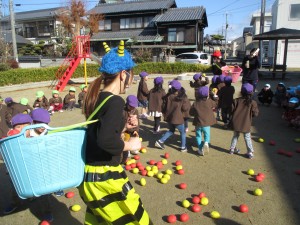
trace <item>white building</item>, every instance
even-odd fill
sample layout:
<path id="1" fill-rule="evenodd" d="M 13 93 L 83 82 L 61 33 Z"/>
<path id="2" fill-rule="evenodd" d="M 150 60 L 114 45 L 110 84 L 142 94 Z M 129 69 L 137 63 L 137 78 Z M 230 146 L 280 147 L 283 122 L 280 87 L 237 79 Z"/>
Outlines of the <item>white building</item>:
<path id="1" fill-rule="evenodd" d="M 271 30 L 282 28 L 296 29 L 300 29 L 300 0 L 276 0 L 272 7 L 272 21 Z M 287 67 L 294 68 L 299 68 L 300 66 L 299 62 L 300 56 L 300 40 L 289 40 L 287 56 Z M 278 43 L 277 59 L 276 62 L 278 64 L 283 64 L 284 48 L 284 40 L 279 40 Z M 270 41 L 270 46 L 269 57 L 273 62 L 273 54 L 275 46 L 275 41 Z"/>

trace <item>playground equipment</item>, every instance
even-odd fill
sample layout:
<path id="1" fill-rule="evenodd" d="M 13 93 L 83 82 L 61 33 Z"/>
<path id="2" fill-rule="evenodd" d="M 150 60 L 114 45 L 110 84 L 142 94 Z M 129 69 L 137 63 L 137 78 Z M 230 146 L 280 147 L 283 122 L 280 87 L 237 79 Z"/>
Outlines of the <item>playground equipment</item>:
<path id="1" fill-rule="evenodd" d="M 55 75 L 55 79 L 51 82 L 50 88 L 53 88 L 55 85 L 55 89 L 59 91 L 63 91 L 65 87 L 75 71 L 77 67 L 80 63 L 81 59 L 84 59 L 84 68 L 85 84 L 87 85 L 86 59 L 91 57 L 90 46 L 90 36 L 84 36 L 86 35 L 82 36 L 76 36 L 73 40 L 72 46 L 67 56 L 64 60 L 60 67 L 58 69 Z"/>

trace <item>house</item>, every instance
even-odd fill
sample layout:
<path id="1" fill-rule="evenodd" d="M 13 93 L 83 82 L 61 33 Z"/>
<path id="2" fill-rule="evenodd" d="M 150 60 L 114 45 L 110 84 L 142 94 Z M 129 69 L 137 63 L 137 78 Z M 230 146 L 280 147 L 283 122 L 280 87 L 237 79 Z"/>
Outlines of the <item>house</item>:
<path id="1" fill-rule="evenodd" d="M 276 0 L 272 7 L 272 17 L 273 15 L 272 21 L 271 30 L 282 28 L 299 29 L 300 25 L 300 0 Z M 286 66 L 294 68 L 299 68 L 300 48 L 300 40 L 289 40 L 288 46 L 287 59 Z M 279 40 L 278 43 L 277 61 L 275 62 L 278 64 L 283 64 L 284 53 L 284 49 L 285 41 L 283 40 Z M 275 41 L 270 41 L 269 50 L 270 48 L 269 59 L 273 63 L 274 57 Z"/>
<path id="2" fill-rule="evenodd" d="M 47 43 L 56 42 L 57 37 L 62 36 L 63 29 L 60 22 L 58 18 L 60 14 L 64 13 L 68 10 L 63 7 L 58 7 L 54 8 L 44 9 L 31 11 L 19 12 L 15 13 L 15 22 L 16 34 L 21 36 L 32 42 L 33 44 L 37 44 L 41 41 L 45 41 L 47 45 Z M 3 31 L 7 30 L 11 30 L 10 17 L 6 15 L 6 17 L 1 18 L 1 27 Z"/>
<path id="3" fill-rule="evenodd" d="M 175 0 L 156 0 L 134 1 L 102 1 L 87 13 L 92 14 L 104 15 L 104 20 L 99 23 L 100 32 L 92 35 L 91 40 L 91 47 L 93 51 L 100 55 L 104 55 L 104 50 L 102 46 L 102 42 L 107 42 L 109 46 L 116 46 L 119 40 L 124 40 L 126 44 L 132 51 L 143 48 L 151 50 L 154 56 L 160 57 L 163 54 L 178 54 L 183 52 L 196 51 L 203 51 L 203 38 L 204 30 L 208 25 L 205 7 L 197 7 L 177 8 Z"/>

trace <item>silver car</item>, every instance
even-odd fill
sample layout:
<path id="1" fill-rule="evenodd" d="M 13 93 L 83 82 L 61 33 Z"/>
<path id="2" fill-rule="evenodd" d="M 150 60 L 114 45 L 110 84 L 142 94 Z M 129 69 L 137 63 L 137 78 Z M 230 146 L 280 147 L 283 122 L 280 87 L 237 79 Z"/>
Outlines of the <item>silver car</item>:
<path id="1" fill-rule="evenodd" d="M 210 64 L 209 55 L 206 53 L 199 53 L 193 52 L 189 52 L 187 53 L 183 53 L 176 56 L 175 61 L 178 62 L 182 62 L 192 64 Z"/>

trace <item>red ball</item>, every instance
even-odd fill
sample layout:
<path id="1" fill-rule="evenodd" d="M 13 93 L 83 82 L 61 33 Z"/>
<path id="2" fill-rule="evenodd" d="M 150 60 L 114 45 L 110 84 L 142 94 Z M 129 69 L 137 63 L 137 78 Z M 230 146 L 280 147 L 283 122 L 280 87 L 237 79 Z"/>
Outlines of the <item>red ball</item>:
<path id="1" fill-rule="evenodd" d="M 204 192 L 200 192 L 198 196 L 200 199 L 207 196 L 206 195 Z"/>
<path id="2" fill-rule="evenodd" d="M 201 206 L 198 204 L 194 204 L 191 208 L 192 211 L 195 212 L 200 212 L 201 210 Z"/>
<path id="3" fill-rule="evenodd" d="M 300 175 L 300 170 L 297 170 L 296 173 L 298 175 Z"/>
<path id="4" fill-rule="evenodd" d="M 181 161 L 179 160 L 178 159 L 175 163 L 176 167 L 178 165 L 181 165 Z"/>
<path id="5" fill-rule="evenodd" d="M 146 170 L 142 170 L 141 173 L 142 176 L 146 176 L 148 171 Z"/>
<path id="6" fill-rule="evenodd" d="M 137 162 L 136 165 L 138 167 L 142 166 L 142 163 L 141 162 Z"/>
<path id="7" fill-rule="evenodd" d="M 293 152 L 285 152 L 285 155 L 288 157 L 292 157 L 293 156 Z"/>
<path id="8" fill-rule="evenodd" d="M 285 155 L 285 153 L 286 153 L 284 149 L 279 149 L 278 148 L 277 153 L 281 155 Z"/>
<path id="9" fill-rule="evenodd" d="M 179 175 L 183 175 L 184 174 L 184 170 L 182 169 L 181 169 L 177 171 Z"/>
<path id="10" fill-rule="evenodd" d="M 256 177 L 255 175 L 255 179 L 257 182 L 261 182 L 265 179 L 262 177 L 257 175 Z"/>
<path id="11" fill-rule="evenodd" d="M 265 174 L 263 173 L 258 173 L 257 176 L 259 176 L 263 178 L 264 179 L 265 178 Z"/>
<path id="12" fill-rule="evenodd" d="M 139 155 L 135 155 L 133 158 L 136 160 L 139 160 L 140 158 L 140 156 Z"/>
<path id="13" fill-rule="evenodd" d="M 155 165 L 156 164 L 155 160 L 150 160 L 149 163 L 151 165 Z"/>
<path id="14" fill-rule="evenodd" d="M 44 220 L 42 221 L 41 221 L 40 225 L 50 225 L 50 223 L 48 221 Z"/>
<path id="15" fill-rule="evenodd" d="M 167 218 L 168 223 L 175 223 L 177 220 L 176 216 L 173 214 L 171 216 L 170 214 Z"/>
<path id="16" fill-rule="evenodd" d="M 126 165 L 125 168 L 127 170 L 131 170 L 131 165 Z"/>
<path id="17" fill-rule="evenodd" d="M 158 169 L 161 169 L 163 166 L 162 162 L 159 161 L 159 163 L 158 161 L 156 165 Z"/>
<path id="18" fill-rule="evenodd" d="M 187 184 L 185 183 L 180 183 L 179 186 L 180 189 L 185 189 L 187 186 Z"/>
<path id="19" fill-rule="evenodd" d="M 131 165 L 130 163 L 131 168 L 136 168 L 137 167 L 136 163 L 132 163 Z"/>
<path id="20" fill-rule="evenodd" d="M 185 222 L 189 220 L 189 218 L 188 214 L 184 213 L 180 215 L 180 221 Z"/>
<path id="21" fill-rule="evenodd" d="M 244 213 L 248 212 L 249 209 L 247 205 L 243 204 L 242 203 L 239 207 L 240 212 Z"/>
<path id="22" fill-rule="evenodd" d="M 146 169 L 142 166 L 140 166 L 137 168 L 141 171 L 145 170 Z"/>
<path id="23" fill-rule="evenodd" d="M 277 144 L 276 143 L 274 140 L 270 140 L 269 144 L 273 146 Z"/>
<path id="24" fill-rule="evenodd" d="M 164 158 L 168 159 L 170 157 L 169 153 L 165 153 L 164 156 Z"/>
<path id="25" fill-rule="evenodd" d="M 198 196 L 194 196 L 192 199 L 192 201 L 194 204 L 198 204 L 200 202 L 200 198 Z"/>
<path id="26" fill-rule="evenodd" d="M 65 194 L 66 198 L 71 198 L 75 196 L 74 192 L 68 192 Z"/>

